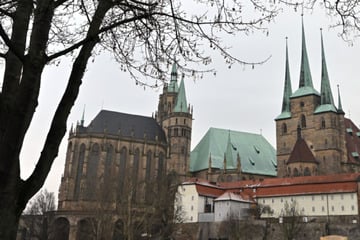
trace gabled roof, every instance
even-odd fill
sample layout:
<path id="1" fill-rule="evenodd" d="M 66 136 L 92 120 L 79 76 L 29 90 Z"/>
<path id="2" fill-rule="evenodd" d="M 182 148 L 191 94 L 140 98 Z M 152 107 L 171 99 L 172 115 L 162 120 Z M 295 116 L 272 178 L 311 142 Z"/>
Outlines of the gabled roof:
<path id="1" fill-rule="evenodd" d="M 99 133 L 118 136 L 127 137 L 131 137 L 135 139 L 142 139 L 143 141 L 145 134 L 147 140 L 154 140 L 158 139 L 160 141 L 166 142 L 165 133 L 154 118 L 148 117 L 117 112 L 105 110 L 101 110 L 97 115 L 86 128 L 84 128 L 82 132 L 90 133 Z"/>
<path id="2" fill-rule="evenodd" d="M 250 198 L 250 196 L 240 192 L 235 193 L 231 191 L 227 191 L 215 199 L 213 200 L 216 201 L 233 201 L 240 202 L 253 203 L 254 201 L 254 200 Z"/>
<path id="3" fill-rule="evenodd" d="M 318 162 L 307 144 L 303 138 L 299 137 L 298 138 L 294 146 L 289 158 L 287 162 L 287 164 L 294 163 L 306 162 L 307 163 L 315 163 L 317 164 Z"/>
<path id="4" fill-rule="evenodd" d="M 195 172 L 208 169 L 210 155 L 211 157 L 211 168 L 220 169 L 224 169 L 224 155 L 227 151 L 229 136 L 231 140 L 232 150 L 232 154 L 229 153 L 225 156 L 232 156 L 232 159 L 226 159 L 226 169 L 237 169 L 237 156 L 240 156 L 241 166 L 241 171 L 245 173 L 274 176 L 277 176 L 277 170 L 276 151 L 266 139 L 262 135 L 215 128 L 210 128 L 191 153 L 190 158 L 190 171 Z"/>

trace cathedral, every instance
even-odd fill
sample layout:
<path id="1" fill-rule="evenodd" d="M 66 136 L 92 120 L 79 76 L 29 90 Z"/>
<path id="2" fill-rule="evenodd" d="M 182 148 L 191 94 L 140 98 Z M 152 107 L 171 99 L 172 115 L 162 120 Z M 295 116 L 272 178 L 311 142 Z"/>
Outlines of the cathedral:
<path id="1" fill-rule="evenodd" d="M 302 24 L 302 37 L 301 60 L 299 86 L 295 92 L 292 91 L 289 67 L 288 50 L 286 45 L 285 81 L 281 114 L 275 119 L 276 123 L 276 140 L 278 177 L 325 175 L 343 173 L 360 172 L 360 166 L 359 151 L 360 147 L 360 129 L 349 119 L 344 117 L 339 89 L 337 107 L 335 104 L 330 84 L 326 62 L 323 38 L 321 34 L 321 55 L 322 59 L 321 66 L 321 88 L 319 92 L 314 88 L 307 54 L 304 29 Z"/>
<path id="2" fill-rule="evenodd" d="M 68 236 L 53 239 L 87 239 L 90 231 L 89 222 L 84 221 L 94 215 L 99 208 L 99 202 L 107 204 L 103 212 L 117 210 L 120 202 L 120 209 L 126 210 L 125 206 L 129 206 L 126 220 L 118 214 L 112 214 L 107 231 L 112 239 L 123 239 L 121 231 L 127 231 L 125 226 L 130 217 L 137 214 L 133 209 L 144 204 L 160 202 L 160 191 L 154 194 L 154 182 L 163 182 L 164 177 L 175 171 L 182 181 L 190 177 L 206 179 L 210 182 L 227 182 L 266 178 L 323 175 L 356 172 L 360 171 L 359 151 L 360 147 L 360 129 L 349 119 L 344 117 L 339 90 L 337 105 L 335 105 L 326 64 L 323 40 L 321 36 L 322 69 L 320 93 L 314 88 L 306 49 L 304 28 L 302 25 L 302 39 L 299 87 L 293 92 L 290 78 L 288 49 L 286 45 L 285 70 L 285 80 L 281 112 L 276 118 L 276 150 L 262 135 L 227 129 L 210 128 L 191 152 L 191 141 L 193 108 L 187 102 L 184 79 L 179 80 L 176 62 L 172 67 L 169 81 L 164 86 L 160 95 L 156 113 L 150 117 L 105 110 L 101 110 L 86 127 L 83 118 L 75 127 L 70 130 L 64 171 L 59 191 L 58 209 L 54 222 L 54 233 L 64 233 Z"/>

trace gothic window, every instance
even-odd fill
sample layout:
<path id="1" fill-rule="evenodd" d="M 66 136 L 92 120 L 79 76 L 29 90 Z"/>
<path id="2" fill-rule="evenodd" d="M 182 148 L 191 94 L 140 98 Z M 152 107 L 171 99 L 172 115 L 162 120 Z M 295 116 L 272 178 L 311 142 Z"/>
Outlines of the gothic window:
<path id="1" fill-rule="evenodd" d="M 305 105 L 305 104 L 302 100 L 300 103 L 300 107 L 304 107 Z"/>
<path id="2" fill-rule="evenodd" d="M 178 124 L 178 119 L 176 117 L 175 121 L 175 124 Z"/>
<path id="3" fill-rule="evenodd" d="M 171 130 L 173 129 L 169 128 L 168 131 L 168 137 L 171 137 L 172 133 L 171 135 Z"/>
<path id="4" fill-rule="evenodd" d="M 164 153 L 162 152 L 161 151 L 159 155 L 158 168 L 158 172 L 157 174 L 159 179 L 162 178 L 164 165 Z"/>
<path id="5" fill-rule="evenodd" d="M 123 147 L 120 152 L 119 170 L 119 195 L 120 197 L 123 193 L 124 189 L 124 184 L 126 175 L 127 161 L 127 149 L 124 147 Z"/>
<path id="6" fill-rule="evenodd" d="M 152 164 L 152 152 L 150 151 L 148 151 L 146 157 L 146 169 L 145 174 L 146 188 L 145 199 L 147 203 L 150 203 L 151 199 L 151 186 L 150 181 L 151 183 Z"/>
<path id="7" fill-rule="evenodd" d="M 85 155 L 85 144 L 81 144 L 79 154 L 77 170 L 76 177 L 74 193 L 74 197 L 76 200 L 79 199 L 80 188 L 81 184 L 81 180 L 83 168 Z"/>
<path id="8" fill-rule="evenodd" d="M 89 199 L 94 199 L 96 195 L 96 191 L 97 175 L 98 166 L 100 154 L 100 148 L 99 146 L 96 142 L 92 147 L 88 161 L 87 168 L 87 185 L 86 198 Z"/>
<path id="9" fill-rule="evenodd" d="M 104 170 L 104 182 L 105 186 L 109 186 L 110 183 L 111 185 L 111 178 L 112 174 L 111 173 L 113 158 L 113 147 L 110 143 L 109 145 L 108 143 L 106 151 L 106 156 Z"/>
<path id="10" fill-rule="evenodd" d="M 174 131 L 174 136 L 177 137 L 178 135 L 178 128 L 175 128 Z"/>
<path id="11" fill-rule="evenodd" d="M 304 171 L 304 176 L 310 176 L 311 174 L 311 172 L 309 168 L 307 166 Z"/>
<path id="12" fill-rule="evenodd" d="M 300 176 L 299 172 L 297 168 L 294 168 L 293 174 L 295 177 Z"/>
<path id="13" fill-rule="evenodd" d="M 132 178 L 132 185 L 134 186 L 132 192 L 132 201 L 136 202 L 136 194 L 138 179 L 140 159 L 140 151 L 137 147 L 134 153 L 133 161 Z"/>
<path id="14" fill-rule="evenodd" d="M 306 128 L 306 119 L 305 115 L 301 115 L 301 122 L 300 120 L 301 124 L 301 128 Z"/>
<path id="15" fill-rule="evenodd" d="M 282 126 L 282 134 L 286 134 L 287 132 L 287 127 L 286 123 L 283 123 Z"/>
<path id="16" fill-rule="evenodd" d="M 321 121 L 321 127 L 323 130 L 326 126 L 325 120 L 322 116 Z"/>
<path id="17" fill-rule="evenodd" d="M 70 176 L 72 171 L 72 165 L 73 165 L 71 157 L 72 149 L 72 142 L 69 142 L 66 156 L 67 172 L 66 171 L 65 175 Z"/>

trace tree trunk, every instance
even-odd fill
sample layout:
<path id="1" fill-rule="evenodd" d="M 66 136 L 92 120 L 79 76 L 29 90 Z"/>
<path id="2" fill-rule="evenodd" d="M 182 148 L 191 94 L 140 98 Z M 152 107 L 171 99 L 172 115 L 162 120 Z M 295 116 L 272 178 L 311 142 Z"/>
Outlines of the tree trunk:
<path id="1" fill-rule="evenodd" d="M 0 239 L 3 240 L 15 240 L 17 235 L 17 231 L 19 219 L 22 211 L 23 210 L 19 211 L 18 206 L 16 206 L 16 202 L 14 201 L 9 201 L 5 202 L 1 202 L 0 205 Z M 13 194 L 9 193 L 6 199 L 13 199 L 17 198 Z"/>

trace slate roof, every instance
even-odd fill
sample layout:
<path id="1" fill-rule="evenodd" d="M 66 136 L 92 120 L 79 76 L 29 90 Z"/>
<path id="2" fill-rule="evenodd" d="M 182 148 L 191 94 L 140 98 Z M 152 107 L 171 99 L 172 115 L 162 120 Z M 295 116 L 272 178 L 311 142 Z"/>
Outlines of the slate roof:
<path id="1" fill-rule="evenodd" d="M 237 156 L 240 157 L 242 172 L 246 173 L 273 176 L 277 176 L 277 167 L 276 152 L 272 145 L 261 135 L 257 134 L 214 128 L 210 128 L 206 134 L 192 151 L 190 157 L 190 172 L 195 172 L 208 169 L 209 165 L 209 159 L 211 156 L 211 168 L 218 169 L 224 169 L 224 153 L 227 157 L 226 162 L 226 169 L 237 169 Z M 232 154 L 229 155 L 228 142 L 231 138 Z M 232 156 L 231 158 L 227 156 Z"/>
<path id="2" fill-rule="evenodd" d="M 135 139 L 144 139 L 144 134 L 146 134 L 146 140 L 156 140 L 156 138 L 160 141 L 166 143 L 166 139 L 165 134 L 160 125 L 156 121 L 156 120 L 150 117 L 136 115 L 106 110 L 101 110 L 86 128 L 82 131 L 90 134 L 105 133 L 111 135 L 126 137 L 132 137 Z"/>
<path id="3" fill-rule="evenodd" d="M 287 163 L 297 163 L 302 162 L 311 163 L 315 163 L 317 164 L 318 162 L 312 152 L 303 138 L 298 138 L 291 153 Z"/>

